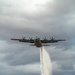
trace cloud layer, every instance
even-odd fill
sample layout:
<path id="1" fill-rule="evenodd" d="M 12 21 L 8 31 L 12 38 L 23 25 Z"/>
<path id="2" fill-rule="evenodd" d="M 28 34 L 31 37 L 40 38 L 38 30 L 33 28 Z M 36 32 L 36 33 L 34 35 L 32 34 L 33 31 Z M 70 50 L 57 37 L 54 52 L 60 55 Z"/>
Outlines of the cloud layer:
<path id="1" fill-rule="evenodd" d="M 0 75 L 26 75 L 31 75 L 35 74 L 36 75 L 40 74 L 40 67 L 37 65 L 41 65 L 39 64 L 40 58 L 39 53 L 39 49 L 38 49 L 35 47 L 30 47 L 28 46 L 29 44 L 20 43 L 11 41 L 10 39 L 13 37 L 14 38 L 21 38 L 21 36 L 27 36 L 27 38 L 31 36 L 35 37 L 36 35 L 40 37 L 45 37 L 46 35 L 48 39 L 52 37 L 53 36 L 58 39 L 66 39 L 66 42 L 62 43 L 54 44 L 47 48 L 46 48 L 51 56 L 52 61 L 53 65 L 53 75 L 75 75 L 75 71 L 74 73 L 75 67 L 75 59 L 74 61 L 75 55 L 75 37 L 74 32 L 75 34 L 75 9 L 75 0 L 35 0 L 15 0 L 0 0 Z M 32 67 L 33 69 L 34 70 L 30 71 Z"/>

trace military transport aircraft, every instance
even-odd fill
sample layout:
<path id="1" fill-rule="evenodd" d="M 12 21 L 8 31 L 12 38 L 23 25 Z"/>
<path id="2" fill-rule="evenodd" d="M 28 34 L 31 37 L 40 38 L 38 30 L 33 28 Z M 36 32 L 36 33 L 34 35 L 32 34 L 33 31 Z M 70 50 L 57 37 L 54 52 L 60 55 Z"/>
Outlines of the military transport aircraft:
<path id="1" fill-rule="evenodd" d="M 34 43 L 29 46 L 32 46 L 40 47 L 45 46 L 51 46 L 46 44 L 49 43 L 56 43 L 60 41 L 66 41 L 63 39 L 57 39 L 57 40 L 52 37 L 53 38 L 47 39 L 46 38 L 46 37 L 41 40 L 41 39 L 36 36 L 36 38 L 34 39 L 31 37 L 28 38 L 30 39 L 26 39 L 26 37 L 22 37 L 21 39 L 17 39 L 11 38 L 11 40 L 15 40 L 16 41 L 29 43 Z"/>

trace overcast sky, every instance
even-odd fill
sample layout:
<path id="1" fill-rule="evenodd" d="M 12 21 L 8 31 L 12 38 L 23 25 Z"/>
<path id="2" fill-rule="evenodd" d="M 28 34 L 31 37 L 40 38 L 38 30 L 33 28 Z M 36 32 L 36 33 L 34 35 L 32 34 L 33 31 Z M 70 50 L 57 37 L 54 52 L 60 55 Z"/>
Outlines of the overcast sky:
<path id="1" fill-rule="evenodd" d="M 0 0 L 0 75 L 40 75 L 40 52 L 38 48 L 34 47 L 30 47 L 29 44 L 21 43 L 9 40 L 12 38 L 21 38 L 22 36 L 29 37 L 34 37 L 38 36 L 41 37 L 41 38 L 46 36 L 48 39 L 52 37 L 54 37 L 57 39 L 66 39 L 66 42 L 60 42 L 56 44 L 51 44 L 51 46 L 49 47 L 45 47 L 45 48 L 48 52 L 51 58 L 53 66 L 53 75 L 75 75 L 75 0 Z"/>

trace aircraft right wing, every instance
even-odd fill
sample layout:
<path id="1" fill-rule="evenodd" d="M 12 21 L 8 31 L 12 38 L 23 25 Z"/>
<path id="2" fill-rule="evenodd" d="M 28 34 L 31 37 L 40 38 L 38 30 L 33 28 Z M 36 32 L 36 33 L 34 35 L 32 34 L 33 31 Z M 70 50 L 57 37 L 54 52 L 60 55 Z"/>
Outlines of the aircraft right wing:
<path id="1" fill-rule="evenodd" d="M 11 40 L 22 42 L 33 43 L 34 43 L 34 40 L 32 39 L 17 39 L 11 38 Z"/>

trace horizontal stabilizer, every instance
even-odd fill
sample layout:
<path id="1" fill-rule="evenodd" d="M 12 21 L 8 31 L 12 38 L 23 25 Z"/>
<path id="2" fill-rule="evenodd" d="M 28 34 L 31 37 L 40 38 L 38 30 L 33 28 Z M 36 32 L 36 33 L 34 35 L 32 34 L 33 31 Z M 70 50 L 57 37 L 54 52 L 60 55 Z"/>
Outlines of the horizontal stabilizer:
<path id="1" fill-rule="evenodd" d="M 51 46 L 48 44 L 42 44 L 42 46 Z"/>
<path id="2" fill-rule="evenodd" d="M 51 46 L 49 45 L 41 45 L 44 46 Z"/>
<path id="3" fill-rule="evenodd" d="M 15 39 L 11 38 L 11 40 L 16 40 L 17 41 L 21 39 Z"/>
<path id="4" fill-rule="evenodd" d="M 30 44 L 29 46 L 36 46 L 34 44 Z"/>

